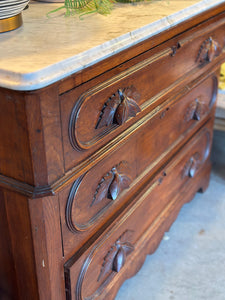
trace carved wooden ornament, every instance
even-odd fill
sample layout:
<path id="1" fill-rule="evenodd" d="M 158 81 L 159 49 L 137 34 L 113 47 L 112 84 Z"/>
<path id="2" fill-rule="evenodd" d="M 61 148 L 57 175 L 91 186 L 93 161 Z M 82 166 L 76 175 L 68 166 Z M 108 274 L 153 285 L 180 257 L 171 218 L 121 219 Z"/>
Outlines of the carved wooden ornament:
<path id="1" fill-rule="evenodd" d="M 116 200 L 121 192 L 125 189 L 129 188 L 129 186 L 132 180 L 129 174 L 130 174 L 130 168 L 127 162 L 123 161 L 114 167 L 105 175 L 103 177 L 99 183 L 95 193 L 92 201 L 91 206 L 100 202 L 104 199 L 107 198 L 112 200 Z"/>
<path id="2" fill-rule="evenodd" d="M 66 223 L 69 230 L 73 233 L 80 231 L 86 231 L 89 227 L 93 225 L 104 212 L 108 206 L 112 204 L 112 200 L 116 200 L 120 194 L 123 190 L 128 188 L 132 180 L 131 175 L 131 169 L 127 161 L 121 161 L 118 165 L 114 166 L 108 173 L 104 175 L 98 184 L 94 194 L 90 201 L 91 202 L 87 201 L 87 208 L 97 204 L 104 200 L 108 199 L 109 200 L 108 204 L 98 207 L 99 210 L 93 214 L 88 215 L 90 216 L 87 220 L 80 223 L 77 220 L 77 215 L 73 211 L 73 207 L 77 205 L 77 193 L 80 186 L 86 174 L 83 175 L 76 180 L 73 184 L 69 193 L 66 205 L 65 214 Z"/>
<path id="3" fill-rule="evenodd" d="M 204 41 L 201 46 L 198 53 L 197 60 L 200 64 L 208 62 L 211 62 L 214 58 L 220 54 L 222 49 L 218 42 L 217 42 L 210 37 Z"/>
<path id="4" fill-rule="evenodd" d="M 204 163 L 208 157 L 210 152 L 210 145 L 211 145 L 210 141 L 211 141 L 209 132 L 206 132 L 206 146 L 203 152 L 204 153 L 195 152 L 186 163 L 183 169 L 181 177 L 184 178 L 188 176 L 188 177 L 193 178 L 198 170 Z"/>
<path id="5" fill-rule="evenodd" d="M 194 100 L 191 103 L 188 107 L 186 111 L 184 116 L 184 120 L 188 122 L 191 120 L 193 120 L 200 121 L 203 117 L 204 115 L 208 113 L 215 103 L 217 97 L 218 85 L 218 81 L 216 76 L 212 76 L 213 87 L 212 96 L 210 101 L 208 104 L 205 100 L 204 102 L 204 96 L 201 95 L 201 94 Z"/>
<path id="6" fill-rule="evenodd" d="M 129 241 L 132 235 L 133 231 L 129 230 L 127 230 L 121 235 L 115 243 L 110 249 L 106 256 L 105 255 L 104 259 L 100 273 L 98 277 L 98 281 L 105 278 L 106 275 L 113 271 L 118 273 L 124 265 L 127 257 L 134 249 L 134 247 Z"/>
<path id="7" fill-rule="evenodd" d="M 120 125 L 126 122 L 128 118 L 136 116 L 137 113 L 141 111 L 140 107 L 138 105 L 135 100 L 132 99 L 129 95 L 129 94 L 133 94 L 134 98 L 138 99 L 139 95 L 138 94 L 133 92 L 133 89 L 129 88 L 125 88 L 127 89 L 120 89 L 106 101 L 102 109 L 95 129 L 100 128 L 114 124 Z"/>
<path id="8" fill-rule="evenodd" d="M 209 109 L 205 103 L 197 98 L 189 105 L 189 106 L 185 114 L 185 119 L 188 123 L 191 119 L 192 120 L 200 121 L 201 118 Z"/>
<path id="9" fill-rule="evenodd" d="M 200 159 L 200 155 L 197 151 L 188 161 L 185 165 L 183 172 L 183 173 L 182 177 L 189 176 L 187 177 L 193 178 L 196 172 L 200 166 L 201 162 Z"/>

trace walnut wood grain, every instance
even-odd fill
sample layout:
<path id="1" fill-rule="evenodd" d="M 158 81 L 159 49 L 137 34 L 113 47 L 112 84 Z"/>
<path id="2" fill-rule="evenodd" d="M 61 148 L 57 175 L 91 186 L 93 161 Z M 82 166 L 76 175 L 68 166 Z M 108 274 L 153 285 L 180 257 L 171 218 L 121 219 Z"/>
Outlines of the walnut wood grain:
<path id="1" fill-rule="evenodd" d="M 65 254 L 66 256 L 72 251 L 78 250 L 78 239 L 81 244 L 86 242 L 88 237 L 98 228 L 103 225 L 110 216 L 118 210 L 128 201 L 141 181 L 147 180 L 146 174 L 151 175 L 156 168 L 160 166 L 172 150 L 178 149 L 180 144 L 184 143 L 183 136 L 191 136 L 201 125 L 208 118 L 209 114 L 212 109 L 211 104 L 215 96 L 217 78 L 214 74 L 202 82 L 194 88 L 181 99 L 179 97 L 165 103 L 150 114 L 146 116 L 146 122 L 141 121 L 141 127 L 132 135 L 120 145 L 117 142 L 116 151 L 109 155 L 94 167 L 75 181 L 71 187 L 71 190 L 67 189 L 60 194 L 62 227 Z M 118 159 L 127 162 L 131 169 L 125 172 L 132 180 L 130 188 L 125 190 L 116 201 L 111 201 L 112 196 L 104 197 L 108 186 L 111 186 L 114 175 L 110 177 L 109 169 L 110 171 Z M 187 122 L 186 115 L 190 105 L 197 96 L 204 103 L 208 110 L 201 114 L 201 120 L 197 122 L 190 118 Z"/>
<path id="2" fill-rule="evenodd" d="M 122 269 L 117 278 L 113 281 L 112 288 L 105 288 L 103 292 L 99 298 L 101 300 L 106 299 L 113 300 L 115 297 L 119 288 L 120 288 L 122 282 L 131 277 L 134 276 L 141 267 L 145 260 L 147 255 L 152 254 L 156 251 L 164 235 L 164 233 L 169 231 L 170 227 L 175 220 L 182 206 L 193 199 L 194 195 L 199 191 L 204 191 L 207 187 L 209 182 L 211 166 L 207 164 L 198 177 L 196 181 L 190 185 L 185 186 L 185 188 L 180 191 L 179 195 L 175 196 L 173 200 L 166 208 L 158 217 L 154 223 L 149 228 L 142 237 L 136 247 L 138 250 L 133 257 L 130 257 L 130 262 L 129 267 L 127 264 L 127 268 Z"/>
<path id="3" fill-rule="evenodd" d="M 0 88 L 0 206 L 2 215 L 0 221 L 0 254 L 0 297 L 7 297 L 14 300 L 34 299 L 41 300 L 88 299 L 113 299 L 122 282 L 139 269 L 147 254 L 155 251 L 164 233 L 173 222 L 181 206 L 192 198 L 197 190 L 205 190 L 209 181 L 210 165 L 209 161 L 216 96 L 218 68 L 225 59 L 225 4 L 223 3 L 146 40 L 41 90 L 21 92 Z M 96 128 L 104 105 L 116 93 L 121 105 L 115 105 L 115 115 L 103 126 Z M 71 225 L 81 227 L 75 232 L 71 232 L 66 221 L 66 206 L 72 186 L 76 192 L 69 207 Z M 101 180 L 110 170 L 114 181 L 102 189 Z M 131 167 L 129 172 L 118 172 L 117 163 L 127 161 Z M 94 195 L 99 196 L 112 185 L 109 198 L 101 197 L 91 205 Z M 123 187 L 121 174 L 128 174 L 132 181 L 127 189 Z M 134 111 L 130 111 L 128 103 L 133 103 Z M 133 99 L 140 109 L 132 102 L 128 99 Z"/>
<path id="4" fill-rule="evenodd" d="M 12 248 L 9 227 L 9 226 L 6 213 L 4 194 L 2 190 L 0 188 L 0 209 L 1 213 L 0 224 L 0 235 L 3 241 L 4 238 L 4 242 L 1 247 L 0 256 L 0 266 L 1 264 L 0 273 L 0 299 L 5 299 L 7 300 L 12 299 L 16 299 L 18 296 L 18 288 L 16 280 L 15 271 L 15 267 L 14 262 L 13 255 L 11 251 L 11 246 Z"/>
<path id="5" fill-rule="evenodd" d="M 61 137 L 60 118 L 57 89 L 49 88 L 38 92 L 28 93 L 11 91 L 0 89 L 0 125 L 1 129 L 0 133 L 0 137 L 3 142 L 0 148 L 1 165 L 0 170 L 1 174 L 24 183 L 29 184 L 36 187 L 45 186 L 52 183 L 64 173 Z"/>
<path id="6" fill-rule="evenodd" d="M 4 275 L 1 273 L 1 288 L 6 291 L 8 290 L 7 294 L 11 296 L 13 300 L 22 299 L 30 299 L 39 300 L 39 296 L 37 284 L 36 270 L 35 268 L 33 247 L 30 223 L 28 201 L 24 196 L 14 192 L 5 190 L 1 190 L 0 198 L 1 206 L 5 210 L 1 211 L 4 217 L 0 219 L 3 226 L 1 229 L 1 238 L 2 240 L 1 245 L 5 245 L 6 249 L 0 247 L 0 254 L 1 268 L 2 272 L 7 271 Z M 4 256 L 4 252 L 7 248 L 9 246 L 9 252 Z"/>
<path id="7" fill-rule="evenodd" d="M 66 273 L 70 275 L 71 287 L 66 287 L 71 290 L 71 299 L 105 299 L 102 295 L 106 290 L 112 286 L 112 282 L 122 279 L 119 274 L 126 268 L 126 264 L 130 265 L 132 260 L 132 254 L 140 251 L 139 247 L 143 242 L 142 233 L 146 237 L 145 229 L 151 226 L 154 231 L 159 225 L 157 216 L 161 216 L 168 207 L 173 208 L 172 199 L 176 198 L 176 202 L 180 196 L 177 193 L 177 189 L 183 189 L 187 186 L 191 187 L 193 178 L 180 176 L 178 181 L 177 174 L 182 174 L 184 166 L 186 162 L 187 156 L 191 156 L 193 152 L 198 152 L 200 157 L 202 158 L 200 166 L 197 171 L 195 177 L 197 178 L 199 173 L 204 170 L 205 162 L 209 157 L 209 153 L 208 149 L 211 144 L 211 122 L 207 127 L 200 131 L 197 136 L 190 141 L 175 159 L 168 164 L 148 185 L 148 186 L 129 207 L 124 215 L 111 226 L 111 230 L 101 237 L 88 252 L 77 259 L 75 255 L 65 266 Z M 125 262 L 125 258 L 122 251 L 118 252 L 121 247 L 117 247 L 117 241 L 125 242 L 117 237 L 122 236 L 127 231 L 131 234 L 123 236 L 128 244 L 128 250 L 129 254 Z M 117 273 L 117 268 L 114 264 L 114 260 L 119 252 L 121 263 Z M 76 293 L 72 292 L 76 286 Z M 137 222 L 139 225 L 137 231 Z M 163 180 L 159 179 L 163 176 Z M 164 221 L 162 219 L 159 223 Z"/>
<path id="8" fill-rule="evenodd" d="M 57 195 L 52 197 L 48 197 L 37 199 L 29 199 L 29 206 L 31 221 L 31 226 L 35 259 L 34 259 L 36 270 L 38 285 L 38 300 L 55 299 L 66 300 L 65 295 L 65 288 L 64 277 L 62 276 L 63 262 L 63 250 L 61 236 L 61 231 L 59 219 L 59 205 Z"/>
<path id="9" fill-rule="evenodd" d="M 225 19 L 222 19 L 216 24 L 194 31 L 193 36 L 185 34 L 176 37 L 174 41 L 169 41 L 159 48 L 157 52 L 155 49 L 139 57 L 134 59 L 134 63 L 123 71 L 118 71 L 112 76 L 110 72 L 88 82 L 84 85 L 82 85 L 61 96 L 62 123 L 64 140 L 64 151 L 67 155 L 65 156 L 66 168 L 70 168 L 74 159 L 81 159 L 91 154 L 124 129 L 126 125 L 132 124 L 145 113 L 149 112 L 150 108 L 155 105 L 156 99 L 160 103 L 162 94 L 170 92 L 188 77 L 189 78 L 194 75 L 203 73 L 206 66 L 199 68 L 199 63 L 196 59 L 196 55 L 204 42 L 212 32 L 223 48 L 225 43 L 223 36 Z M 114 124 L 96 129 L 96 123 L 98 126 L 99 118 L 106 102 L 120 87 L 135 87 L 139 94 L 139 96 L 136 101 L 141 110 L 137 117 L 129 119 L 126 123 L 121 126 Z M 171 48 L 175 44 L 181 45 L 175 56 L 171 57 L 172 52 Z M 75 154 L 76 149 L 84 151 Z M 212 62 L 216 63 L 217 59 L 220 59 L 220 55 Z M 112 105 L 113 112 L 117 107 L 115 103 L 115 107 Z M 184 59 L 187 55 L 188 59 Z M 221 53 L 221 60 L 223 54 Z"/>
<path id="10" fill-rule="evenodd" d="M 25 183 L 4 175 L 0 175 L 0 186 L 16 191 L 25 195 L 26 196 L 34 198 L 41 197 L 45 195 L 51 195 L 62 189 L 65 185 L 67 183 L 74 181 L 74 179 L 81 175 L 106 155 L 109 151 L 113 151 L 117 144 L 120 144 L 122 139 L 127 137 L 130 133 L 140 127 L 138 123 L 137 126 L 133 126 L 128 129 L 123 133 L 103 147 L 97 152 L 95 156 L 95 160 L 88 157 L 84 162 L 78 163 L 61 177 L 56 181 L 54 183 L 42 186 L 35 186 Z M 180 96 L 186 94 L 188 90 L 192 89 L 198 84 L 205 79 L 204 73 L 201 76 L 190 83 L 190 82 L 180 90 L 178 91 Z M 215 103 L 217 91 L 216 87 L 217 83 L 214 80 L 215 86 L 214 91 L 214 96 L 212 97 L 210 107 Z M 169 98 L 167 94 L 161 99 L 164 100 L 173 99 L 175 94 L 171 93 Z M 214 73 L 217 65 L 207 70 L 209 74 Z M 40 177 L 47 178 L 42 171 Z M 45 170 L 44 165 L 39 170 Z M 37 139 L 39 146 L 42 143 Z M 40 164 L 38 159 L 36 166 Z M 43 156 L 41 161 L 45 161 Z M 36 110 L 35 105 L 32 109 Z M 37 115 L 36 118 L 38 120 Z"/>
<path id="11" fill-rule="evenodd" d="M 26 124 L 26 117 L 25 119 L 26 112 L 25 101 L 23 93 L 17 93 L 13 91 L 8 91 L 0 88 L 0 138 L 1 142 L 0 153 L 1 160 L 0 169 L 0 173 L 4 175 L 18 180 L 29 184 L 33 184 L 34 182 L 32 171 L 31 153 L 30 152 L 28 134 Z M 24 170 L 24 166 L 26 166 L 26 171 Z"/>

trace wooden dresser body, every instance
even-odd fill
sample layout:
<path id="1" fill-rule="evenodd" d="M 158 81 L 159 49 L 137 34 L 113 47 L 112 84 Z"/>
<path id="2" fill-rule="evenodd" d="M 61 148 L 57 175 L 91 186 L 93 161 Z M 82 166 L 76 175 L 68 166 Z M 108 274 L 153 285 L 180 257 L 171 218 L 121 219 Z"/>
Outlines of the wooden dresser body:
<path id="1" fill-rule="evenodd" d="M 42 89 L 31 91 L 15 91 L 0 87 L 0 215 L 0 299 L 31 300 L 76 300 L 113 299 L 122 283 L 137 272 L 145 260 L 146 255 L 153 253 L 159 244 L 165 231 L 169 229 L 183 204 L 191 200 L 196 192 L 206 190 L 209 181 L 211 144 L 220 65 L 225 59 L 225 2 L 202 13 L 96 64 Z"/>

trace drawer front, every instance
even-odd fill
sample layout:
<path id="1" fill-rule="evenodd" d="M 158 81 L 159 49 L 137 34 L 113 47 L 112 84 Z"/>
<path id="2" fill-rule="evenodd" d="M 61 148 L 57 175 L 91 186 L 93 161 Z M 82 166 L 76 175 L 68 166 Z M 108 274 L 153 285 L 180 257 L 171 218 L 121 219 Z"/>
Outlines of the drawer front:
<path id="1" fill-rule="evenodd" d="M 100 295 L 112 286 L 113 281 L 115 284 L 116 279 L 131 262 L 133 256 L 137 261 L 139 258 L 135 253 L 139 251 L 138 248 L 141 240 L 145 240 L 148 236 L 142 239 L 151 224 L 153 229 L 158 226 L 157 222 L 159 218 L 164 219 L 167 217 L 164 212 L 171 204 L 174 198 L 181 195 L 181 190 L 187 185 L 190 187 L 198 180 L 198 176 L 204 168 L 203 166 L 208 165 L 208 160 L 210 152 L 212 132 L 210 128 L 212 127 L 212 122 L 203 129 L 183 148 L 173 160 L 169 162 L 161 172 L 157 174 L 137 198 L 133 206 L 128 207 L 122 217 L 114 222 L 106 233 L 96 241 L 94 245 L 79 257 L 73 256 L 65 265 L 65 271 L 68 299 L 84 300 L 85 299 L 106 299 Z M 177 193 L 178 189 L 180 193 Z"/>
<path id="2" fill-rule="evenodd" d="M 149 53 L 144 55 L 143 60 L 108 80 L 101 82 L 101 77 L 92 81 L 99 83 L 94 85 L 89 82 L 61 96 L 61 108 L 64 142 L 64 148 L 66 169 L 73 167 L 74 158 L 80 158 L 82 159 L 91 153 L 114 137 L 135 121 L 149 110 L 149 107 L 163 95 L 180 83 L 191 73 L 196 73 L 200 68 L 203 73 L 202 67 L 213 62 L 221 54 L 224 47 L 224 43 L 225 20 L 222 19 L 217 23 L 193 33 L 190 35 L 185 34 L 168 42 L 164 46 L 160 46 L 158 51 L 154 50 L 154 54 Z M 76 149 L 82 151 L 77 153 Z"/>
<path id="3" fill-rule="evenodd" d="M 136 189 L 152 174 L 153 170 L 165 161 L 166 157 L 182 144 L 185 136 L 189 136 L 200 127 L 207 118 L 216 98 L 217 84 L 217 77 L 213 75 L 191 90 L 187 95 L 180 99 L 176 98 L 169 102 L 165 103 L 150 114 L 141 122 L 141 128 L 137 130 L 129 138 L 122 141 L 113 152 L 76 180 L 69 190 L 69 187 L 60 193 L 62 228 L 63 232 L 64 248 L 66 254 L 76 247 L 78 247 L 78 241 L 83 243 L 88 237 L 114 213 L 133 196 Z"/>

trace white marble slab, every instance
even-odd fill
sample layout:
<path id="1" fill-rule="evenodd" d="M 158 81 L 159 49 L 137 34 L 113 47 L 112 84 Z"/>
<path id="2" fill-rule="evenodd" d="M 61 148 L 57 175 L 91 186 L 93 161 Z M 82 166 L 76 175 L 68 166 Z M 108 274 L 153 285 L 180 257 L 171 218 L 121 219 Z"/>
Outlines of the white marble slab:
<path id="1" fill-rule="evenodd" d="M 116 4 L 110 15 L 104 16 L 97 14 L 87 15 L 81 21 L 78 16 L 70 17 L 64 17 L 62 10 L 53 14 L 48 18 L 46 13 L 63 4 L 44 3 L 32 1 L 28 10 L 23 12 L 24 25 L 20 28 L 11 32 L 0 34 L 0 86 L 15 90 L 32 90 L 44 87 L 78 71 L 86 67 L 94 64 L 150 37 L 220 3 L 225 0 L 152 0 L 146 3 L 140 2 L 136 4 Z"/>

